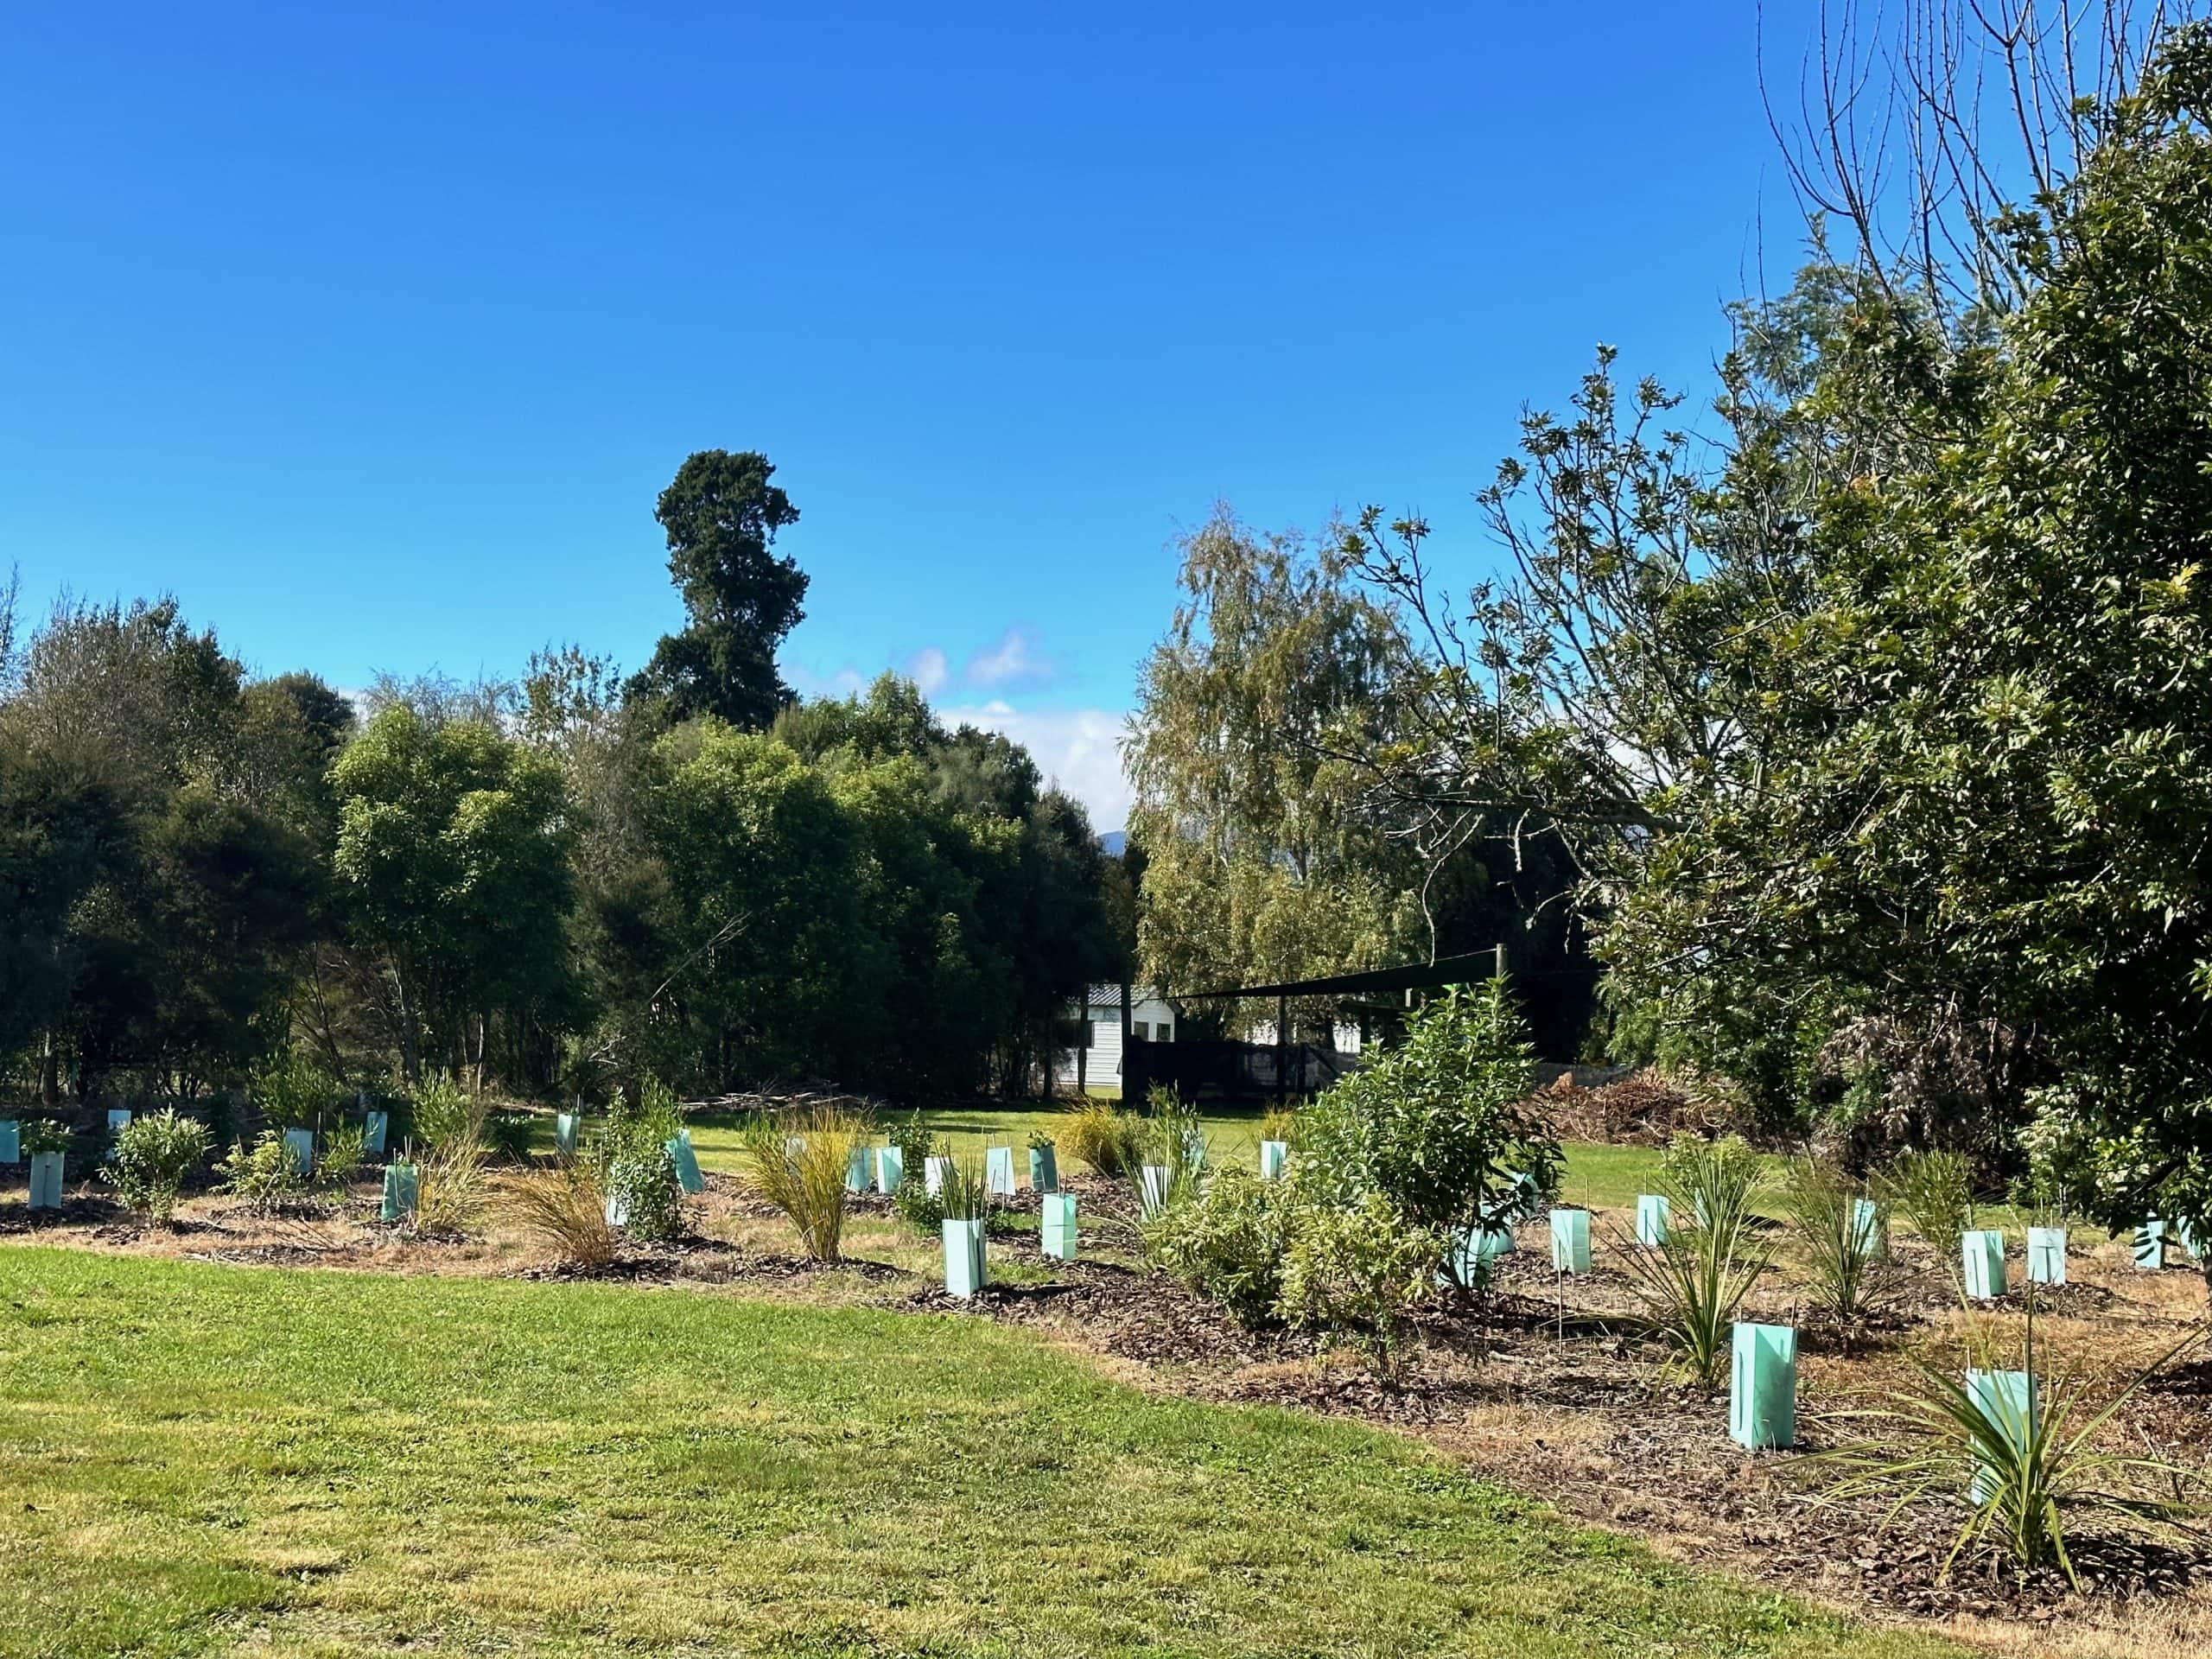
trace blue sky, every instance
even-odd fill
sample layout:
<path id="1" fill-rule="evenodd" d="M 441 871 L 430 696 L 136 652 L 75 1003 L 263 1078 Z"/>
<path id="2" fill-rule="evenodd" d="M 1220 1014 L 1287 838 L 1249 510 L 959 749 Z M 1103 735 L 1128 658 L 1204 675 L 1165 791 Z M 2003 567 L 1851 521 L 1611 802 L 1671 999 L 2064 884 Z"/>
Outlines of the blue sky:
<path id="1" fill-rule="evenodd" d="M 1752 6 L 1228 5 L 67 6 L 35 0 L 12 8 L 0 91 L 0 548 L 36 610 L 65 587 L 95 598 L 170 591 L 258 669 L 310 668 L 347 687 L 378 670 L 512 672 L 535 645 L 571 639 L 634 666 L 679 617 L 651 505 L 684 454 L 708 446 L 766 450 L 804 516 L 781 543 L 814 577 L 785 671 L 815 690 L 907 666 L 940 703 L 1014 730 L 1112 827 L 1123 804 L 1111 750 L 1141 658 L 1174 603 L 1173 537 L 1223 499 L 1260 524 L 1313 526 L 1370 500 L 1427 514 L 1455 574 L 1488 563 L 1470 498 L 1510 443 L 1522 404 L 1560 403 L 1601 339 L 1622 346 L 1624 369 L 1695 382 L 1723 340 L 1719 304 L 1755 282 L 1760 223 L 1787 255 L 1791 214 L 1758 102 Z M 1796 57 L 1809 0 L 1768 7 L 1769 50 Z"/>

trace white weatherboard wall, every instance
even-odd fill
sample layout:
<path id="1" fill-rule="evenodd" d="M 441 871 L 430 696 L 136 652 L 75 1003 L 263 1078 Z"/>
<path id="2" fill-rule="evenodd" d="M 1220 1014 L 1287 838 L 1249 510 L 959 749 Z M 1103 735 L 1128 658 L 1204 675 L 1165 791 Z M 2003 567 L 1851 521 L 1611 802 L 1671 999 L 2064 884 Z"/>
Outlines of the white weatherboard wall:
<path id="1" fill-rule="evenodd" d="M 1065 1018 L 1089 1022 L 1091 1041 L 1083 1058 L 1081 1074 L 1087 1088 L 1111 1090 L 1121 1086 L 1122 1050 L 1119 992 L 1115 987 L 1093 988 L 1091 999 L 1082 1005 L 1069 1003 Z M 1134 993 L 1131 1020 L 1143 1028 L 1148 1040 L 1174 1041 L 1180 1017 L 1168 1003 L 1147 992 Z M 1069 1048 L 1056 1054 L 1054 1071 L 1055 1084 L 1072 1088 L 1079 1077 L 1077 1051 Z"/>

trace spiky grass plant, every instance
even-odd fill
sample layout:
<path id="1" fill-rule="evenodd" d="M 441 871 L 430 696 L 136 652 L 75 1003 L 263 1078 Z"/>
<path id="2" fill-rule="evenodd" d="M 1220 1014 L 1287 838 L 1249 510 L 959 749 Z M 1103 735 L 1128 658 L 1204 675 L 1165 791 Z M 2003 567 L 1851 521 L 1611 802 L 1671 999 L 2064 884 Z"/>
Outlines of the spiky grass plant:
<path id="1" fill-rule="evenodd" d="M 1965 1156 L 1956 1152 L 1925 1151 L 1902 1154 L 1880 1173 L 1876 1185 L 1886 1204 L 1906 1217 L 1949 1274 L 1958 1275 L 1962 1235 L 1972 1226 L 1974 1202 L 1972 1166 Z"/>
<path id="2" fill-rule="evenodd" d="M 492 1184 L 486 1166 L 489 1153 L 484 1139 L 485 1104 L 480 1097 L 464 1091 L 453 1078 L 435 1074 L 426 1078 L 412 1105 L 413 1138 L 427 1143 L 427 1149 L 417 1154 L 418 1192 L 415 1224 L 419 1232 L 458 1235 L 474 1230 L 481 1221 Z"/>
<path id="3" fill-rule="evenodd" d="M 1751 1225 L 1748 1208 L 1722 1210 L 1717 1224 L 1700 1224 L 1687 1198 L 1669 1193 L 1684 1221 L 1671 1224 L 1664 1243 L 1655 1248 L 1641 1247 L 1622 1235 L 1614 1236 L 1616 1257 L 1629 1276 L 1642 1328 L 1671 1351 L 1670 1367 L 1706 1390 L 1719 1389 L 1725 1376 L 1733 1325 L 1742 1305 L 1771 1261 L 1772 1249 Z"/>
<path id="4" fill-rule="evenodd" d="M 992 1203 L 983 1165 L 971 1159 L 950 1156 L 944 1159 L 938 1200 L 944 1221 L 988 1220 Z"/>
<path id="5" fill-rule="evenodd" d="M 1847 1352 L 1891 1293 L 1892 1276 L 1876 1242 L 1887 1221 L 1877 1202 L 1874 1240 L 1866 1237 L 1857 1205 L 1866 1197 L 1860 1186 L 1832 1163 L 1807 1158 L 1793 1169 L 1789 1187 L 1792 1231 L 1800 1251 L 1805 1294 L 1812 1305 L 1838 1325 Z"/>
<path id="6" fill-rule="evenodd" d="M 1709 1141 L 1685 1135 L 1675 1136 L 1662 1157 L 1660 1184 L 1672 1205 L 1695 1225 L 1732 1238 L 1752 1220 L 1758 1199 L 1765 1193 L 1769 1182 L 1764 1164 L 1742 1138 L 1730 1135 Z"/>
<path id="7" fill-rule="evenodd" d="M 1145 1128 L 1138 1116 L 1104 1100 L 1090 1100 L 1070 1115 L 1058 1141 L 1070 1156 L 1085 1164 L 1100 1175 L 1116 1179 L 1126 1177 L 1141 1161 Z"/>
<path id="8" fill-rule="evenodd" d="M 760 1192 L 792 1222 L 810 1257 L 821 1262 L 837 1262 L 849 1195 L 846 1184 L 852 1152 L 864 1139 L 868 1125 L 854 1114 L 834 1107 L 821 1107 L 799 1114 L 762 1114 L 747 1122 L 743 1147 Z"/>
<path id="9" fill-rule="evenodd" d="M 2067 1545 L 2068 1527 L 2080 1516 L 2101 1516 L 2139 1530 L 2183 1530 L 2202 1512 L 2202 1477 L 2159 1460 L 2108 1452 L 2091 1444 L 2120 1409 L 2164 1366 L 2204 1338 L 2196 1328 L 2133 1376 L 2101 1410 L 2088 1410 L 2089 1378 L 2046 1379 L 2037 1371 L 2033 1294 L 2030 1295 L 2023 1368 L 2030 1382 L 2025 1411 L 2006 1401 L 1987 1410 L 1965 1383 L 1912 1355 L 1913 1383 L 1892 1394 L 1888 1408 L 1834 1414 L 1834 1421 L 1877 1424 L 1876 1434 L 1821 1454 L 1821 1460 L 1849 1470 L 1822 1494 L 1823 1503 L 1865 1495 L 1891 1498 L 1884 1529 L 1905 1510 L 1934 1497 L 1962 1502 L 1967 1515 L 1942 1565 L 1946 1576 L 1965 1548 L 1979 1541 L 1994 1543 L 2023 1568 L 2056 1567 L 2078 1592 L 2081 1582 Z M 1999 1369 L 1992 1344 L 1969 1341 L 1968 1354 L 1986 1371 Z"/>
<path id="10" fill-rule="evenodd" d="M 1150 1116 L 1143 1122 L 1134 1160 L 1126 1171 L 1138 1198 L 1140 1214 L 1150 1218 L 1196 1196 L 1205 1167 L 1205 1141 L 1197 1107 L 1171 1086 L 1154 1090 L 1149 1101 Z M 1165 1171 L 1165 1190 L 1155 1196 L 1147 1192 L 1144 1171 L 1149 1166 Z"/>
<path id="11" fill-rule="evenodd" d="M 606 1218 L 607 1191 L 598 1164 L 590 1160 L 568 1159 L 550 1169 L 512 1177 L 498 1188 L 497 1205 L 502 1217 L 517 1230 L 565 1262 L 584 1267 L 604 1266 L 615 1259 L 620 1235 Z"/>

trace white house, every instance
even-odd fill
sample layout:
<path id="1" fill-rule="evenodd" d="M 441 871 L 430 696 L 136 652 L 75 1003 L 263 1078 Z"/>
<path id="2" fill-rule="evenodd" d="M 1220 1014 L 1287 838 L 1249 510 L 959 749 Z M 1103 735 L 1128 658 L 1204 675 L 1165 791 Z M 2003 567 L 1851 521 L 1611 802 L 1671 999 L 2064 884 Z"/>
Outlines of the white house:
<path id="1" fill-rule="evenodd" d="M 1115 984 L 1091 985 L 1083 1002 L 1069 1001 L 1064 1016 L 1072 1026 L 1080 1046 L 1058 1050 L 1054 1056 L 1054 1084 L 1059 1088 L 1109 1090 L 1120 1089 L 1122 1076 L 1122 989 Z M 1135 988 L 1131 1009 L 1131 1035 L 1138 1039 L 1156 1042 L 1173 1042 L 1180 1016 L 1153 990 Z"/>

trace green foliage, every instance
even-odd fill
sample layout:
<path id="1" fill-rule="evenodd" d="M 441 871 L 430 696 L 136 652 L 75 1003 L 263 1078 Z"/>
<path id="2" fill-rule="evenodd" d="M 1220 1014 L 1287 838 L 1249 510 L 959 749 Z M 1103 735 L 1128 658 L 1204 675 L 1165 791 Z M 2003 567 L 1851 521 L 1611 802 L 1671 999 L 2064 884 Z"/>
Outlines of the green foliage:
<path id="1" fill-rule="evenodd" d="M 1171 1205 L 1142 1226 L 1149 1257 L 1187 1287 L 1222 1304 L 1238 1322 L 1251 1327 L 1280 1318 L 1285 1257 L 1289 1241 L 1292 1207 L 1286 1182 L 1263 1182 L 1239 1165 L 1217 1170 L 1201 1189 Z"/>
<path id="2" fill-rule="evenodd" d="M 1887 1205 L 1904 1214 L 1935 1253 L 1939 1264 L 1958 1272 L 1962 1236 L 1972 1226 L 1974 1203 L 1972 1168 L 1965 1155 L 1954 1152 L 1916 1152 L 1900 1155 L 1878 1173 L 1877 1185 Z"/>
<path id="3" fill-rule="evenodd" d="M 762 454 L 711 450 L 690 455 L 658 501 L 655 516 L 666 533 L 670 574 L 682 595 L 690 621 L 681 632 L 662 638 L 648 666 L 632 682 L 632 697 L 659 701 L 671 722 L 708 714 L 739 728 L 764 728 L 793 697 L 776 671 L 775 653 L 786 633 L 801 620 L 809 580 L 791 558 L 772 553 L 777 532 L 797 523 L 800 515 L 784 491 L 771 482 L 776 468 Z"/>
<path id="4" fill-rule="evenodd" d="M 1870 1494 L 1891 1500 L 1896 1511 L 1934 1497 L 1962 1503 L 1967 1514 L 1942 1567 L 1945 1573 L 1970 1544 L 1994 1544 L 2021 1567 L 2057 1567 L 2078 1592 L 2082 1588 L 2066 1543 L 2069 1526 L 2084 1516 L 2129 1528 L 2193 1535 L 2203 1509 L 2202 1475 L 2157 1459 L 2113 1453 L 2095 1443 L 2112 1417 L 2167 1363 L 2203 1339 L 2196 1330 L 2132 1377 L 2098 1409 L 2088 1408 L 2089 1395 L 2107 1391 L 2090 1379 L 2055 1380 L 2037 1370 L 2033 1306 L 2031 1300 L 2023 1368 L 2030 1380 L 2030 1405 L 2024 1413 L 2006 1401 L 1987 1410 L 1962 1382 L 1911 1354 L 1912 1379 L 1888 1408 L 1840 1416 L 1874 1426 L 1874 1437 L 1842 1446 L 1824 1456 L 1848 1471 L 1829 1486 L 1828 1502 Z M 1977 1357 L 1982 1369 L 1997 1370 L 1997 1357 L 1985 1346 Z"/>
<path id="5" fill-rule="evenodd" d="M 489 1150 L 503 1161 L 512 1163 L 526 1161 L 531 1154 L 537 1120 L 531 1113 L 510 1109 L 490 1112 L 485 1119 L 485 1134 Z"/>
<path id="6" fill-rule="evenodd" d="M 478 1134 L 484 1116 L 481 1102 L 464 1090 L 451 1076 L 435 1071 L 424 1077 L 411 1103 L 410 1123 L 414 1137 L 431 1148 L 450 1145 Z"/>
<path id="7" fill-rule="evenodd" d="M 1315 1195 L 1346 1209 L 1357 1208 L 1377 1194 L 1411 1225 L 1445 1233 L 1463 1227 L 1495 1225 L 1515 1206 L 1515 1178 L 1526 1176 L 1543 1197 L 1556 1192 L 1562 1162 L 1559 1145 L 1529 1101 L 1533 1077 L 1531 1052 L 1505 982 L 1498 979 L 1472 991 L 1454 988 L 1430 1002 L 1410 1020 L 1404 1039 L 1333 1086 L 1299 1116 L 1300 1165 Z"/>
<path id="8" fill-rule="evenodd" d="M 252 1072 L 248 1085 L 248 1098 L 265 1124 L 277 1128 L 316 1127 L 322 1122 L 338 1095 L 339 1085 L 324 1069 L 309 1058 L 295 1051 L 271 1056 Z"/>
<path id="9" fill-rule="evenodd" d="M 1654 1249 L 1620 1240 L 1617 1259 L 1629 1274 L 1643 1328 L 1669 1349 L 1673 1365 L 1699 1386 L 1715 1389 L 1725 1377 L 1734 1320 L 1772 1258 L 1758 1230 L 1752 1204 L 1763 1184 L 1763 1169 L 1755 1154 L 1738 1139 L 1708 1143 L 1679 1136 L 1664 1156 L 1659 1184 L 1670 1203 L 1666 1242 Z"/>
<path id="10" fill-rule="evenodd" d="M 241 1200 L 256 1213 L 270 1214 L 311 1202 L 316 1194 L 312 1175 L 301 1168 L 297 1158 L 279 1129 L 264 1130 L 251 1145 L 238 1141 L 217 1166 L 221 1191 Z"/>
<path id="11" fill-rule="evenodd" d="M 161 1221 L 169 1219 L 184 1185 L 206 1159 L 211 1144 L 207 1128 L 197 1121 L 179 1116 L 174 1109 L 134 1116 L 120 1133 L 102 1172 L 127 1207 Z"/>
<path id="12" fill-rule="evenodd" d="M 988 1223 L 993 1209 L 983 1166 L 980 1160 L 954 1157 L 946 1160 L 937 1201 L 942 1219 L 957 1221 L 982 1219 Z"/>
<path id="13" fill-rule="evenodd" d="M 1709 1141 L 1688 1135 L 1676 1135 L 1661 1159 L 1661 1185 L 1683 1218 L 1692 1224 L 1719 1231 L 1742 1230 L 1751 1222 L 1758 1202 L 1769 1186 L 1765 1167 L 1759 1157 L 1739 1136 L 1725 1136 Z"/>
<path id="14" fill-rule="evenodd" d="M 1397 1373 L 1404 1357 L 1414 1313 L 1432 1294 L 1446 1241 L 1438 1230 L 1413 1224 L 1381 1192 L 1370 1192 L 1349 1206 L 1300 1194 L 1281 1268 L 1281 1305 L 1291 1324 L 1363 1346 L 1387 1376 Z"/>
<path id="15" fill-rule="evenodd" d="M 1148 1116 L 1137 1119 L 1133 1161 L 1124 1166 L 1141 1210 L 1156 1201 L 1161 1209 L 1183 1202 L 1197 1191 L 1205 1165 L 1205 1136 L 1197 1107 L 1171 1087 L 1153 1090 L 1148 1101 Z M 1146 1192 L 1144 1172 L 1147 1167 L 1165 1171 L 1165 1187 L 1154 1198 Z"/>
<path id="16" fill-rule="evenodd" d="M 21 1121 L 18 1141 L 25 1155 L 68 1152 L 73 1138 L 67 1126 L 57 1120 L 46 1117 L 30 1117 Z"/>
<path id="17" fill-rule="evenodd" d="M 840 1259 L 840 1243 L 848 1198 L 846 1182 L 853 1148 L 861 1144 L 866 1128 L 864 1121 L 841 1109 L 827 1107 L 795 1114 L 760 1114 L 747 1122 L 743 1131 L 744 1149 L 760 1192 L 791 1221 L 811 1259 L 833 1262 Z"/>
<path id="18" fill-rule="evenodd" d="M 429 719 L 403 702 L 384 708 L 340 755 L 330 773 L 339 814 L 332 863 L 351 943 L 384 970 L 394 994 L 384 1001 L 386 1035 L 409 1080 L 419 1077 L 425 1056 L 454 1052 L 467 1014 L 485 1008 L 527 1009 L 558 999 L 567 992 L 563 927 L 573 891 L 562 772 L 557 764 L 480 721 Z"/>
<path id="19" fill-rule="evenodd" d="M 368 1162 L 365 1131 L 360 1124 L 346 1124 L 324 1132 L 313 1173 L 315 1184 L 322 1191 L 336 1196 L 363 1172 Z"/>
<path id="20" fill-rule="evenodd" d="M 1810 1304 L 1836 1323 L 1847 1349 L 1891 1289 L 1887 1258 L 1880 1252 L 1888 1219 L 1885 1208 L 1877 1200 L 1873 1238 L 1864 1236 L 1856 1207 L 1868 1194 L 1832 1162 L 1806 1158 L 1794 1168 L 1789 1185 L 1789 1213 L 1804 1271 L 1803 1288 Z"/>
<path id="21" fill-rule="evenodd" d="M 663 1242 L 680 1236 L 683 1226 L 676 1162 L 666 1144 L 681 1126 L 671 1093 L 655 1079 L 648 1078 L 641 1089 L 639 1103 L 632 1106 L 625 1094 L 618 1090 L 612 1101 L 596 1152 L 604 1188 L 622 1214 L 621 1230 L 635 1238 Z"/>
<path id="22" fill-rule="evenodd" d="M 893 1124 L 888 1141 L 901 1153 L 901 1180 L 892 1196 L 894 1212 L 905 1222 L 926 1234 L 935 1232 L 944 1216 L 940 1198 L 926 1191 L 925 1178 L 926 1161 L 938 1149 L 938 1140 L 917 1111 Z"/>

